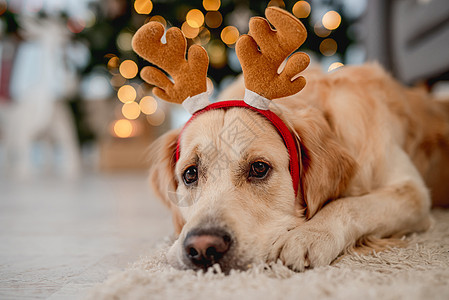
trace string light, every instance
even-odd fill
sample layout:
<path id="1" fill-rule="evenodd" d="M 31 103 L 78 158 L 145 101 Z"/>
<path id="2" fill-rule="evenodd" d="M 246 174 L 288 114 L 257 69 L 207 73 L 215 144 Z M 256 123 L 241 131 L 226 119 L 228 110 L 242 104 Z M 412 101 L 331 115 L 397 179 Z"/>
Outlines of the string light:
<path id="1" fill-rule="evenodd" d="M 237 28 L 233 26 L 228 26 L 224 28 L 221 33 L 221 38 L 225 44 L 226 43 L 227 45 L 231 45 L 235 43 L 236 43 L 237 40 L 239 36 L 239 32 Z"/>
<path id="2" fill-rule="evenodd" d="M 116 137 L 125 138 L 132 136 L 135 131 L 132 120 L 137 119 L 141 113 L 145 114 L 148 123 L 154 126 L 160 126 L 166 119 L 164 111 L 158 107 L 158 101 L 153 96 L 144 96 L 139 103 L 135 102 L 137 95 L 136 89 L 130 85 L 124 85 L 127 79 L 133 79 L 138 73 L 138 66 L 133 60 L 126 60 L 121 63 L 117 56 L 113 56 L 108 61 L 107 65 L 108 69 L 115 69 L 115 74 L 111 79 L 111 85 L 118 87 L 117 95 L 120 101 L 124 103 L 121 109 L 121 113 L 127 119 L 119 119 L 113 123 L 113 132 Z M 221 4 L 221 0 L 202 0 L 203 8 L 208 12 L 204 15 L 199 9 L 192 9 L 187 12 L 185 21 L 180 28 L 185 36 L 197 44 L 206 45 L 211 65 L 216 68 L 220 68 L 226 65 L 227 56 L 225 44 L 231 46 L 235 44 L 240 34 L 238 29 L 233 26 L 226 26 L 221 32 L 220 36 L 221 40 L 211 40 L 211 32 L 202 25 L 215 29 L 222 25 L 223 17 L 219 11 Z M 338 49 L 336 41 L 328 37 L 332 31 L 338 28 L 341 23 L 341 15 L 335 11 L 328 11 L 314 27 L 315 34 L 325 39 L 320 44 L 319 51 L 326 56 L 333 56 Z M 311 11 L 311 6 L 307 1 L 301 0 L 295 3 L 291 12 L 298 18 L 309 18 Z M 123 31 L 117 38 L 117 46 L 123 51 L 131 51 L 132 36 L 131 32 Z M 138 14 L 150 14 L 153 8 L 153 3 L 149 0 L 134 0 L 134 8 Z M 168 22 L 161 16 L 158 15 L 146 18 L 146 21 L 158 21 L 166 27 Z M 268 6 L 286 7 L 283 0 L 270 0 Z M 344 65 L 339 62 L 334 62 L 328 67 L 328 73 Z M 6 1 L 0 0 L 0 16 L 2 12 L 2 4 Z"/>
<path id="3" fill-rule="evenodd" d="M 134 102 L 129 102 L 124 104 L 122 107 L 122 113 L 125 118 L 132 120 L 137 119 L 139 116 L 141 111 L 140 108 L 139 104 L 133 101 Z"/>
<path id="4" fill-rule="evenodd" d="M 142 112 L 147 115 L 151 115 L 151 114 L 155 113 L 158 107 L 158 104 L 155 98 L 151 96 L 144 96 L 140 101 L 139 105 Z"/>
<path id="5" fill-rule="evenodd" d="M 131 51 L 132 49 L 132 39 L 133 35 L 129 32 L 123 32 L 121 33 L 120 33 L 117 39 L 117 45 L 121 50 L 126 51 Z"/>
<path id="6" fill-rule="evenodd" d="M 202 12 L 199 10 L 197 9 L 193 9 L 189 11 L 186 16 L 186 21 L 190 26 L 194 28 L 198 28 L 202 26 L 204 22 L 204 16 Z"/>
<path id="7" fill-rule="evenodd" d="M 181 27 L 182 32 L 183 32 L 187 39 L 188 38 L 192 39 L 194 38 L 198 35 L 199 31 L 199 28 L 195 28 L 190 26 L 187 22 L 184 22 Z"/>
<path id="8" fill-rule="evenodd" d="M 331 38 L 327 38 L 320 43 L 320 47 L 319 48 L 321 53 L 326 56 L 331 56 L 335 54 L 337 50 L 337 45 L 336 41 Z"/>
<path id="9" fill-rule="evenodd" d="M 317 36 L 324 38 L 330 35 L 331 31 L 322 26 L 321 22 L 317 22 L 314 27 L 314 31 Z"/>
<path id="10" fill-rule="evenodd" d="M 131 102 L 135 100 L 137 95 L 136 90 L 130 85 L 122 85 L 124 86 L 120 87 L 117 93 L 117 95 L 120 101 L 124 103 Z"/>
<path id="11" fill-rule="evenodd" d="M 194 41 L 196 44 L 205 45 L 210 41 L 210 32 L 208 29 L 204 28 L 202 28 L 200 32 L 196 38 L 195 37 Z"/>
<path id="12" fill-rule="evenodd" d="M 311 7 L 309 3 L 305 1 L 299 1 L 295 3 L 292 9 L 293 14 L 298 18 L 306 18 L 310 15 L 311 9 Z"/>
<path id="13" fill-rule="evenodd" d="M 284 1 L 280 0 L 272 0 L 268 3 L 267 7 L 274 6 L 280 7 L 281 8 L 285 8 L 285 4 Z"/>
<path id="14" fill-rule="evenodd" d="M 133 124 L 128 120 L 124 119 L 120 119 L 120 120 L 115 121 L 112 126 L 113 132 L 116 137 L 123 138 L 129 138 L 133 134 L 134 128 Z"/>
<path id="15" fill-rule="evenodd" d="M 341 22 L 341 17 L 339 13 L 335 11 L 329 11 L 324 15 L 322 19 L 322 23 L 325 28 L 329 30 L 334 30 L 339 27 L 339 26 Z"/>
<path id="16" fill-rule="evenodd" d="M 138 71 L 138 67 L 136 63 L 134 61 L 130 60 L 125 60 L 120 64 L 119 71 L 122 76 L 127 79 L 129 79 L 133 78 L 137 75 Z"/>
<path id="17" fill-rule="evenodd" d="M 151 0 L 135 0 L 134 4 L 134 8 L 138 14 L 150 14 L 153 8 L 153 4 Z"/>
<path id="18" fill-rule="evenodd" d="M 216 11 L 220 8 L 221 2 L 220 0 L 203 0 L 203 6 L 205 10 L 210 11 Z"/>
<path id="19" fill-rule="evenodd" d="M 161 23 L 165 28 L 167 25 L 167 21 L 163 17 L 159 15 L 154 15 L 156 16 L 152 16 L 149 20 L 150 21 L 155 21 Z"/>
<path id="20" fill-rule="evenodd" d="M 328 69 L 328 72 L 330 72 L 343 66 L 344 66 L 344 64 L 340 62 L 335 62 L 331 64 Z"/>
<path id="21" fill-rule="evenodd" d="M 118 67 L 120 63 L 120 59 L 116 56 L 112 56 L 114 57 L 111 57 L 108 61 L 107 65 L 108 69 L 114 69 L 118 68 Z"/>
<path id="22" fill-rule="evenodd" d="M 218 28 L 221 24 L 223 19 L 221 13 L 217 11 L 213 11 L 206 13 L 205 20 L 207 26 L 211 28 Z"/>

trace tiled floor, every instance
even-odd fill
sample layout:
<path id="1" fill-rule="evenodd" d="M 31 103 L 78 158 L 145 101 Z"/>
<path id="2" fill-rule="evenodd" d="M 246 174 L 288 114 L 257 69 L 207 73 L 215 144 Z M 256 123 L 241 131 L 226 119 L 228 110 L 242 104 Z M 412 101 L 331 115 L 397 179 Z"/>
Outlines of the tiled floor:
<path id="1" fill-rule="evenodd" d="M 75 181 L 69 181 L 54 177 L 47 177 L 21 182 L 0 178 L 0 299 L 34 299 L 39 298 L 62 299 L 80 299 L 95 284 L 104 280 L 110 271 L 121 269 L 137 259 L 141 255 L 145 255 L 166 236 L 172 233 L 170 214 L 152 195 L 147 183 L 146 174 L 95 175 L 91 174 Z"/>

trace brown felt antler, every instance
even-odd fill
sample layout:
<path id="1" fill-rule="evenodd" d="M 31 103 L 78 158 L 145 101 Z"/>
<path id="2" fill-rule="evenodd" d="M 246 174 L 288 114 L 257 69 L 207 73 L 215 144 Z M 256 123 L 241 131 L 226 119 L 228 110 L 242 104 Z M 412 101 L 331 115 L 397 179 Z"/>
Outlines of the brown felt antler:
<path id="1" fill-rule="evenodd" d="M 198 95 L 207 91 L 207 72 L 209 60 L 206 50 L 198 45 L 194 45 L 189 48 L 187 60 L 186 58 L 186 40 L 184 35 L 180 29 L 175 27 L 170 28 L 166 33 L 166 44 L 161 43 L 161 39 L 164 33 L 164 26 L 158 22 L 149 22 L 138 30 L 134 36 L 132 43 L 134 51 L 148 61 L 156 65 L 164 70 L 173 78 L 173 82 L 160 70 L 154 67 L 146 67 L 141 70 L 141 77 L 147 82 L 156 86 L 152 91 L 156 96 L 169 102 L 181 104 L 186 98 Z"/>
<path id="2" fill-rule="evenodd" d="M 266 19 L 259 17 L 252 17 L 249 24 L 250 29 L 248 35 L 241 36 L 236 45 L 236 52 L 242 66 L 246 88 L 269 100 L 288 96 L 299 92 L 305 85 L 305 80 L 302 76 L 294 78 L 298 73 L 303 71 L 308 65 L 310 61 L 309 57 L 304 53 L 294 53 L 288 60 L 282 72 L 278 75 L 278 69 L 285 59 L 305 41 L 307 34 L 306 30 L 302 23 L 295 17 L 289 13 L 277 7 L 268 7 L 265 11 L 266 17 L 277 30 L 273 30 Z"/>

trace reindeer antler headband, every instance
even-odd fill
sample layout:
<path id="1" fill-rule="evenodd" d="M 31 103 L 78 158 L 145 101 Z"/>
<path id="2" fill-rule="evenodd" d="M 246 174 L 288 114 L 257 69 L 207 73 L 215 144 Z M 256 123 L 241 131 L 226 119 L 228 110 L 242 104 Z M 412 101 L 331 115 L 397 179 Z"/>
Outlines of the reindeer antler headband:
<path id="1" fill-rule="evenodd" d="M 290 54 L 303 44 L 307 35 L 306 29 L 298 19 L 286 11 L 276 7 L 268 7 L 265 11 L 266 17 L 275 28 L 274 31 L 266 19 L 259 17 L 252 17 L 249 24 L 249 33 L 240 37 L 236 45 L 237 55 L 241 63 L 244 76 L 246 89 L 243 101 L 222 101 L 211 104 L 208 99 L 207 88 L 207 78 L 208 58 L 206 50 L 198 45 L 192 45 L 189 49 L 186 60 L 186 40 L 180 28 L 171 27 L 166 33 L 166 44 L 161 44 L 161 39 L 164 33 L 164 26 L 157 22 L 150 22 L 140 28 L 133 37 L 133 45 L 134 51 L 148 61 L 165 70 L 173 78 L 173 82 L 159 69 L 152 67 L 145 67 L 141 73 L 141 77 L 149 83 L 156 86 L 152 91 L 155 95 L 169 102 L 181 104 L 194 116 L 184 125 L 184 129 L 197 114 L 210 110 L 231 107 L 244 107 L 257 112 L 269 120 L 275 127 L 284 141 L 290 156 L 290 171 L 296 196 L 298 192 L 299 174 L 298 151 L 294 138 L 288 128 L 276 114 L 268 110 L 271 100 L 295 94 L 305 86 L 305 79 L 297 75 L 309 65 L 309 57 L 304 53 L 295 53 L 288 58 L 284 68 L 280 70 L 281 66 Z M 178 140 L 176 158 L 179 159 L 180 145 Z"/>
<path id="2" fill-rule="evenodd" d="M 156 96 L 166 101 L 181 104 L 192 114 L 210 104 L 207 94 L 207 72 L 209 61 L 207 53 L 205 49 L 198 45 L 193 45 L 189 48 L 187 60 L 185 57 L 186 51 L 186 40 L 184 35 L 180 29 L 175 27 L 170 28 L 166 33 L 166 44 L 161 44 L 161 39 L 164 33 L 164 26 L 158 22 L 149 22 L 138 30 L 133 38 L 133 47 L 134 51 L 148 61 L 162 68 L 173 78 L 173 82 L 161 71 L 154 67 L 146 67 L 141 70 L 141 77 L 148 83 L 157 86 L 152 90 Z"/>
<path id="3" fill-rule="evenodd" d="M 267 109 L 271 100 L 292 95 L 302 90 L 305 85 L 305 79 L 302 77 L 295 77 L 307 67 L 310 61 L 308 56 L 304 53 L 295 53 L 288 60 L 282 72 L 278 73 L 279 68 L 286 58 L 303 44 L 307 36 L 307 31 L 301 22 L 295 17 L 286 11 L 276 7 L 268 7 L 265 12 L 267 18 L 275 28 L 276 30 L 271 29 L 270 25 L 266 19 L 259 17 L 252 17 L 249 24 L 249 33 L 240 37 L 236 45 L 236 49 L 237 55 L 242 66 L 247 92 L 245 95 L 245 102 L 260 109 Z"/>

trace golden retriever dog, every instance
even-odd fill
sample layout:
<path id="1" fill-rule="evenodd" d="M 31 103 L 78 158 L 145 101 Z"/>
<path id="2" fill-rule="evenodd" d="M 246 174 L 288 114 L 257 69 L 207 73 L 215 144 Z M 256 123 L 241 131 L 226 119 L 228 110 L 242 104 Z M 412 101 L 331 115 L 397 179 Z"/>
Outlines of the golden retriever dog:
<path id="1" fill-rule="evenodd" d="M 300 162 L 299 196 L 295 197 L 289 168 L 289 156 L 282 139 L 269 121 L 255 112 L 238 107 L 208 111 L 195 118 L 184 129 L 179 143 L 183 150 L 177 163 L 174 156 L 181 129 L 172 130 L 157 140 L 151 148 L 150 181 L 156 193 L 171 210 L 176 231 L 179 235 L 168 253 L 169 259 L 180 268 L 205 269 L 217 263 L 225 273 L 234 268 L 246 270 L 252 263 L 281 261 L 293 270 L 302 271 L 308 268 L 328 265 L 343 253 L 360 245 L 368 245 L 373 249 L 381 249 L 391 238 L 400 237 L 407 233 L 425 231 L 431 224 L 430 211 L 431 205 L 448 205 L 449 196 L 449 104 L 433 100 L 427 92 L 403 87 L 375 63 L 359 66 L 346 66 L 330 73 L 322 73 L 316 68 L 310 68 L 302 74 L 308 80 L 305 88 L 298 94 L 274 101 L 276 113 L 290 128 L 297 138 Z M 238 80 L 223 93 L 224 99 L 243 98 L 244 86 L 242 80 Z"/>

